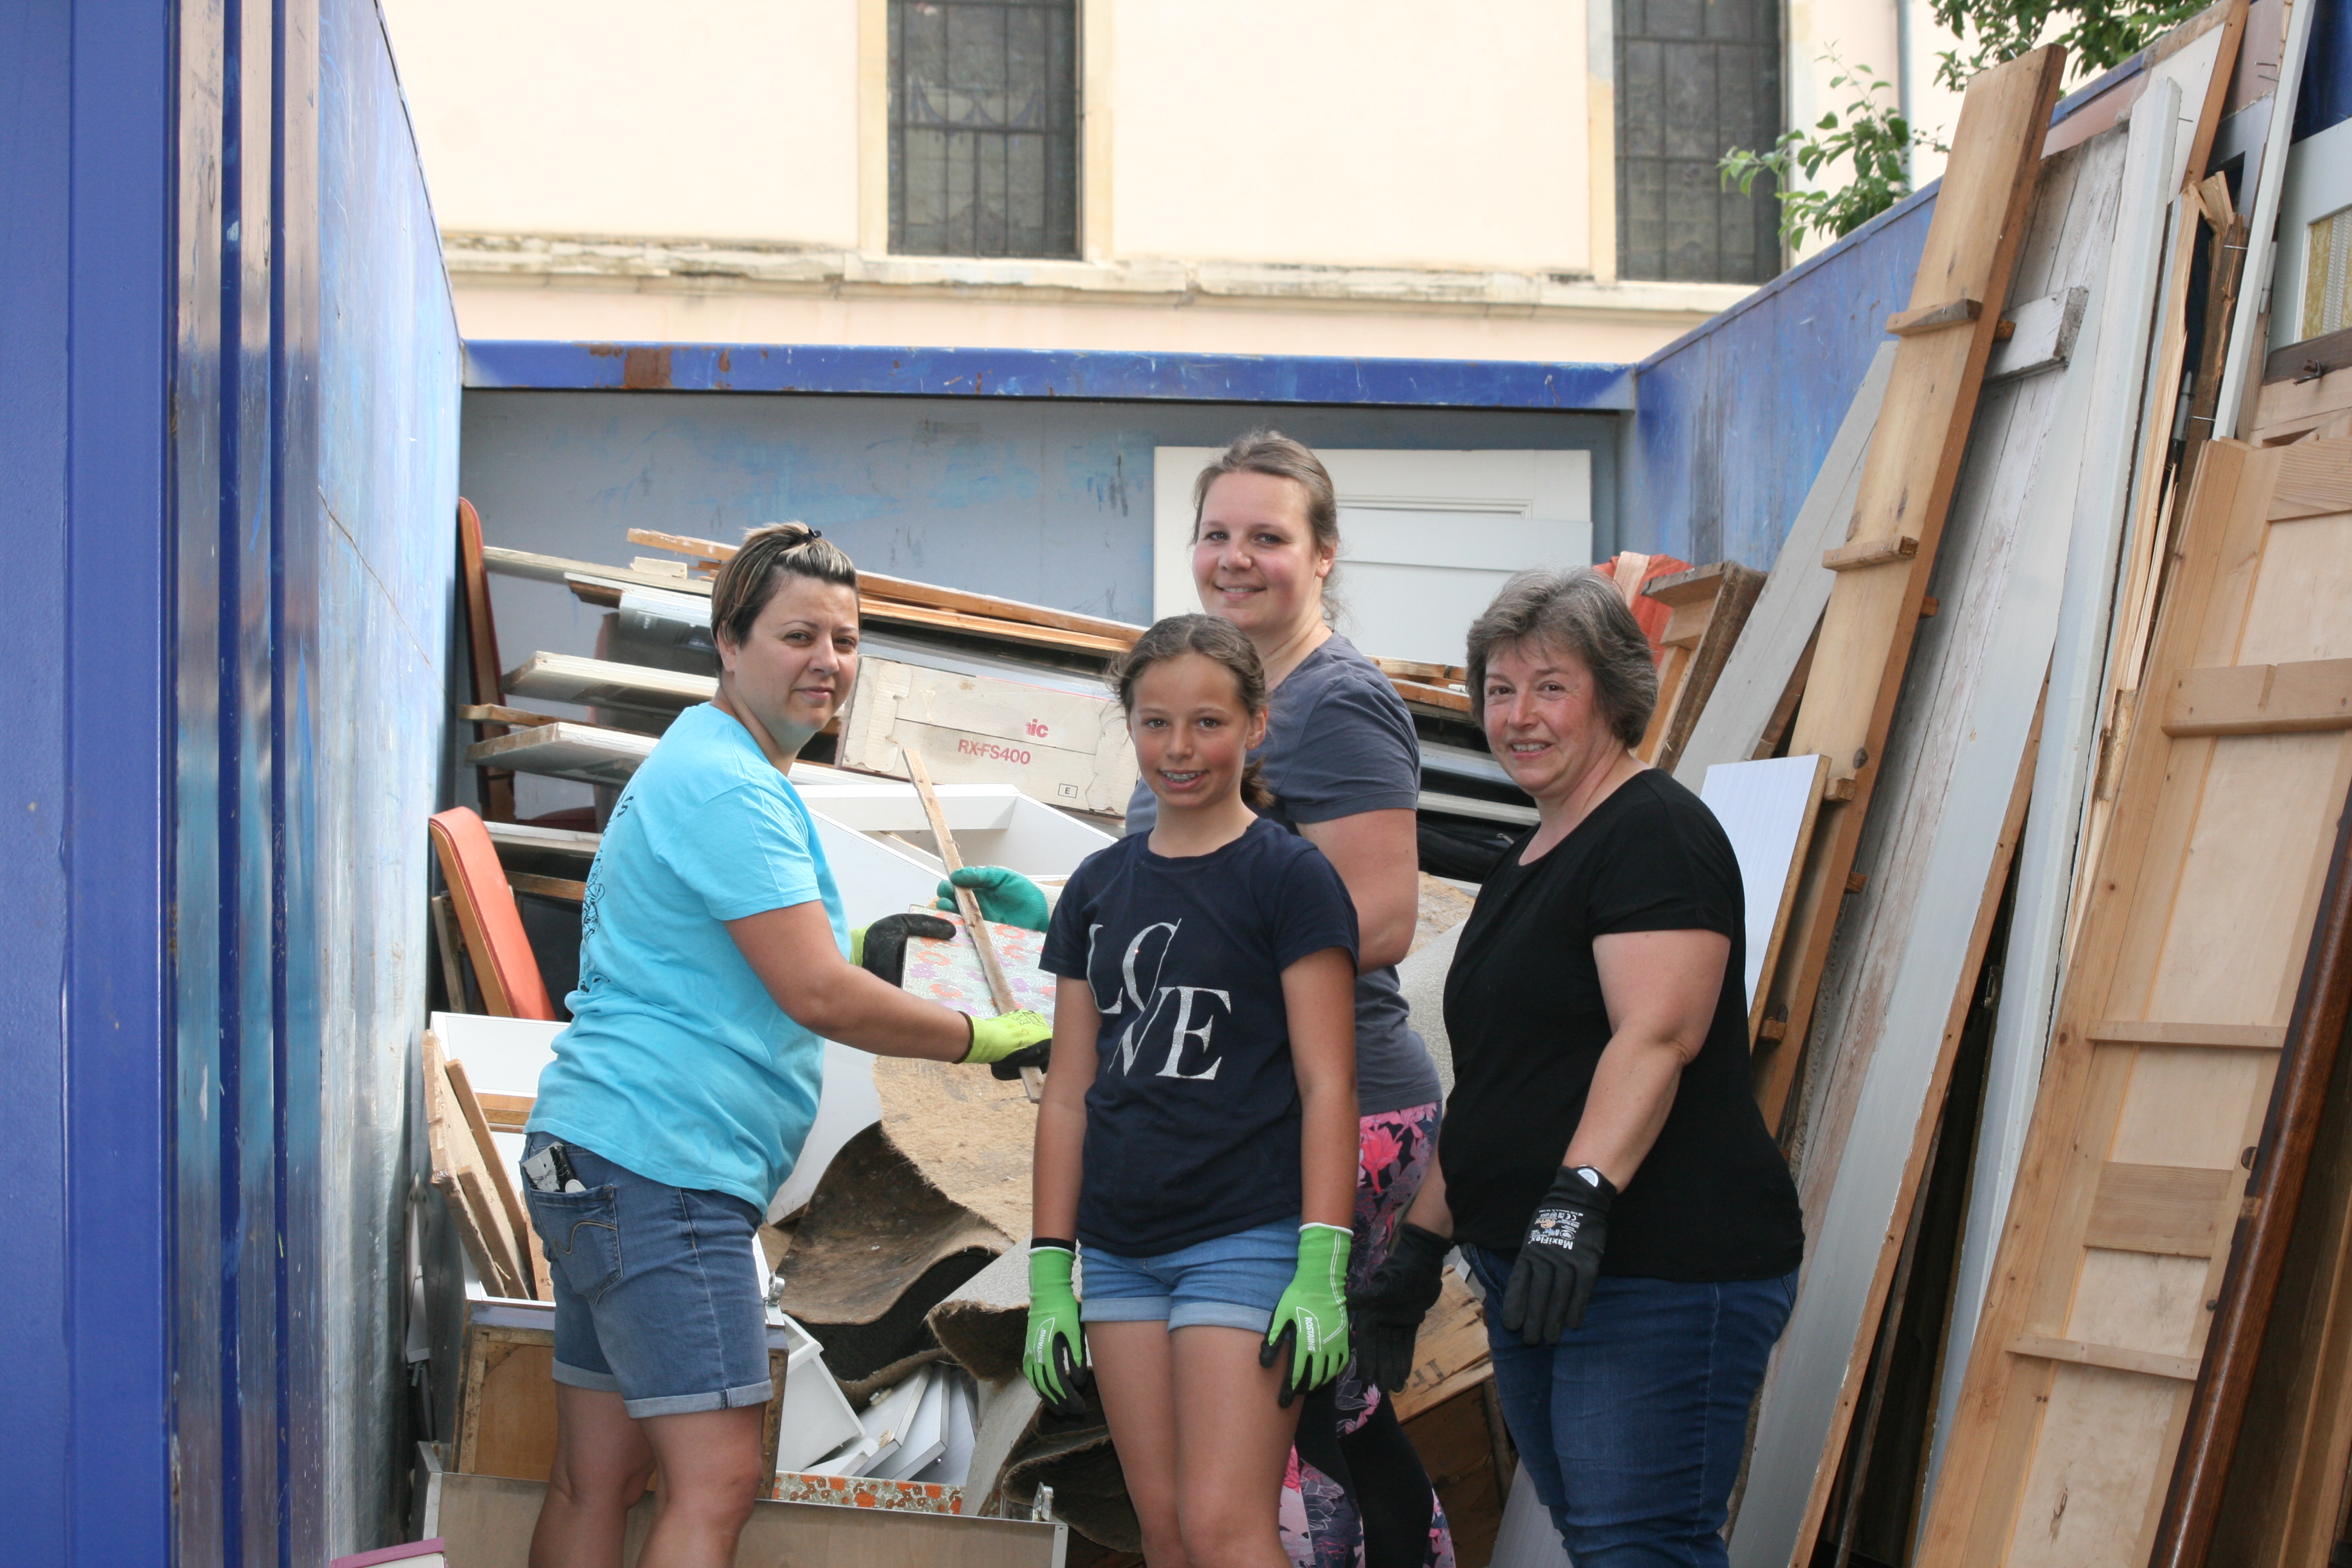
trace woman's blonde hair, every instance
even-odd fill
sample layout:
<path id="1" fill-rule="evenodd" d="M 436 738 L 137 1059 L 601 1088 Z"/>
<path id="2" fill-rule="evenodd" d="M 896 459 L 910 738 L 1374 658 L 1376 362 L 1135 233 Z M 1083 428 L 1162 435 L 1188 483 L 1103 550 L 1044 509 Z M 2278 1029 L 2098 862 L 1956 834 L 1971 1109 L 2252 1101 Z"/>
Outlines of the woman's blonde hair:
<path id="1" fill-rule="evenodd" d="M 711 623 L 714 635 L 740 648 L 785 574 L 856 589 L 856 570 L 847 554 L 803 522 L 789 521 L 764 525 L 749 531 L 736 555 L 723 565 L 712 587 Z"/>

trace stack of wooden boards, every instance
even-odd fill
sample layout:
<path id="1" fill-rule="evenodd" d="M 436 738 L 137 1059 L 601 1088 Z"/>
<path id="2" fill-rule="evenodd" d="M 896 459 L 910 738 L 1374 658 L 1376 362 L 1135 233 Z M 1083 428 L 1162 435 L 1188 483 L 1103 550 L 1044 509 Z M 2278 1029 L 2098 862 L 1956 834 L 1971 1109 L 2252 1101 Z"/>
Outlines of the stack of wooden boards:
<path id="1" fill-rule="evenodd" d="M 2345 1531 L 2352 1437 L 2352 1089 L 2333 1070 L 2352 979 L 2352 882 L 2340 834 L 2352 773 L 2352 374 L 2276 375 L 2243 401 L 2252 444 L 2225 439 L 2249 316 L 2231 251 L 2262 230 L 2277 158 L 2237 190 L 2206 167 L 2249 11 L 2227 0 L 2180 26 L 2051 127 L 2063 60 L 2045 48 L 1981 76 L 1968 93 L 1914 285 L 1729 652 L 1694 706 L 1662 665 L 1663 716 L 1643 744 L 1714 805 L 1742 853 L 1758 1100 L 1796 1169 L 1809 1239 L 1799 1303 L 1766 1379 L 1731 1546 L 1742 1568 L 1823 1563 L 2320 1563 Z M 2342 383 L 2324 405 L 2305 385 Z"/>

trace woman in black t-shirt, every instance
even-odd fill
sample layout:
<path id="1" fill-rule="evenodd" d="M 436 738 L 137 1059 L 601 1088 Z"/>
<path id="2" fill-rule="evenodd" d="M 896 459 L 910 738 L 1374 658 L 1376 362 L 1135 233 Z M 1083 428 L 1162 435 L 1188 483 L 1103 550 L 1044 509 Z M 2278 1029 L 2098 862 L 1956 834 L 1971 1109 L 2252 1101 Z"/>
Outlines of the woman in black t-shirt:
<path id="1" fill-rule="evenodd" d="M 1633 756 L 1657 690 L 1649 647 L 1614 584 L 1584 570 L 1515 577 L 1470 630 L 1467 665 L 1492 752 L 1539 806 L 1540 822 L 1484 884 L 1447 979 L 1444 1010 L 1456 1068 L 1433 1173 L 1423 1187 L 1388 1262 L 1353 1298 L 1359 1355 L 1386 1387 L 1409 1375 L 1414 1331 L 1434 1298 L 1450 1239 L 1485 1288 L 1495 1373 L 1508 1425 L 1535 1487 L 1579 1568 L 1660 1562 L 1724 1563 L 1721 1527 L 1740 1462 L 1748 1409 L 1793 1300 L 1803 1241 L 1798 1194 L 1751 1097 L 1742 972 L 1743 900 L 1737 862 L 1723 829 L 1696 795 Z"/>

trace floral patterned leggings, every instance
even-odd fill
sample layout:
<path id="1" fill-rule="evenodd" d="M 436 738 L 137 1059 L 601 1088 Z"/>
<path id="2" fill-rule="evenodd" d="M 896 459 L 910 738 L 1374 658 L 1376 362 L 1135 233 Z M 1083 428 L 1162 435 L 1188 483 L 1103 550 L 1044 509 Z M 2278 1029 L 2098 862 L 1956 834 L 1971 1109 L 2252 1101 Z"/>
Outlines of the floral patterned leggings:
<path id="1" fill-rule="evenodd" d="M 1353 1219 L 1350 1284 L 1360 1284 L 1382 1263 L 1434 1154 L 1441 1105 L 1433 1103 L 1361 1118 L 1360 1133 L 1360 1173 Z M 1280 1505 L 1280 1526 L 1286 1550 L 1295 1568 L 1355 1568 L 1366 1561 L 1365 1519 L 1347 1479 L 1328 1474 L 1293 1448 Z M 1352 1358 L 1333 1386 L 1309 1398 L 1301 1415 L 1300 1444 L 1317 1453 L 1336 1453 L 1336 1444 L 1362 1432 L 1379 1415 L 1383 1397 L 1377 1386 L 1361 1382 Z M 1454 1568 L 1449 1528 L 1433 1489 L 1426 1549 L 1420 1558 L 1421 1568 Z M 1334 1432 L 1309 1434 L 1307 1422 L 1337 1426 Z"/>

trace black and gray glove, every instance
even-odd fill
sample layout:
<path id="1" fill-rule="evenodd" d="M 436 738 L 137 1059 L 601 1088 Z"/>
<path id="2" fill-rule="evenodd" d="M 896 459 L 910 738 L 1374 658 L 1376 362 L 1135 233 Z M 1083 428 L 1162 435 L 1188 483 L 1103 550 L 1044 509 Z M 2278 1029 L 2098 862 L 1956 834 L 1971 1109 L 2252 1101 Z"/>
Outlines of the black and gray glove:
<path id="1" fill-rule="evenodd" d="M 1607 1237 L 1606 1217 L 1617 1192 L 1603 1174 L 1589 1166 L 1562 1167 L 1535 1211 L 1504 1292 L 1501 1320 L 1506 1330 L 1517 1332 L 1528 1346 L 1557 1345 L 1565 1331 L 1580 1327 L 1598 1279 Z"/>
<path id="2" fill-rule="evenodd" d="M 952 940 L 957 929 L 950 922 L 928 914 L 893 913 L 852 932 L 854 962 L 894 987 L 902 985 L 906 942 L 911 936 L 937 940 Z"/>
<path id="3" fill-rule="evenodd" d="M 1405 1222 L 1400 1226 L 1388 1257 L 1362 1285 L 1349 1292 L 1352 1337 L 1360 1376 L 1390 1393 L 1401 1390 L 1411 1377 L 1419 1327 L 1441 1293 L 1443 1267 L 1451 1241 L 1419 1226 Z"/>

